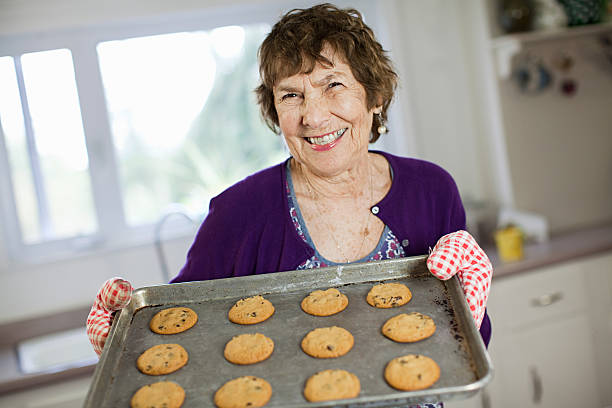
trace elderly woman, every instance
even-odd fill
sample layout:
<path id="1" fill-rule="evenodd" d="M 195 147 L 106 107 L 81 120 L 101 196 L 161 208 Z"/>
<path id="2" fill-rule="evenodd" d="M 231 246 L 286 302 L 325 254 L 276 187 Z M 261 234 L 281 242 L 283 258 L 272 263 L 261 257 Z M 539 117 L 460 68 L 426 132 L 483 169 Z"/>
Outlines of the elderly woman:
<path id="1" fill-rule="evenodd" d="M 259 51 L 261 84 L 256 91 L 264 119 L 272 129 L 282 134 L 290 153 L 286 161 L 248 177 L 211 200 L 209 212 L 188 252 L 186 264 L 172 282 L 180 282 L 233 277 L 427 254 L 431 250 L 428 262 L 429 271 L 444 280 L 458 273 L 475 322 L 487 344 L 490 336 L 490 327 L 485 309 L 491 275 L 491 266 L 485 254 L 465 231 L 465 214 L 456 185 L 448 173 L 434 164 L 420 160 L 398 157 L 384 152 L 368 150 L 368 145 L 387 132 L 385 121 L 398 79 L 385 52 L 357 10 L 341 10 L 327 3 L 307 9 L 292 10 L 282 17 L 264 41 Z M 112 312 L 127 302 L 131 289 L 128 282 L 113 279 L 102 288 L 89 319 L 89 333 L 95 348 L 101 352 Z"/>

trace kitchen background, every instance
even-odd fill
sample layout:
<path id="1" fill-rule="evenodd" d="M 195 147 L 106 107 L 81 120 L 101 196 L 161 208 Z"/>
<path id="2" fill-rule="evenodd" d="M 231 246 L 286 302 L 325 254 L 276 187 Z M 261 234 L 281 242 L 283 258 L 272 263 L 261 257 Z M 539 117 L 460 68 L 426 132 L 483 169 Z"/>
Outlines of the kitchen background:
<path id="1" fill-rule="evenodd" d="M 564 30 L 559 27 L 558 7 L 548 12 L 550 17 L 532 21 L 531 33 L 508 35 L 506 31 L 521 30 L 521 18 L 501 22 L 498 6 L 502 3 L 520 13 L 520 1 L 379 0 L 371 2 L 337 2 L 360 9 L 396 62 L 401 82 L 391 119 L 391 132 L 379 147 L 398 154 L 424 158 L 442 165 L 455 177 L 468 211 L 468 224 L 503 271 L 504 263 L 498 260 L 491 234 L 500 221 L 518 223 L 541 248 L 556 239 L 592 231 L 606 243 L 600 251 L 584 259 L 602 268 L 599 275 L 578 280 L 580 291 L 600 293 L 598 334 L 612 334 L 612 272 L 609 242 L 612 236 L 612 22 L 604 16 L 598 24 Z M 166 282 L 152 233 L 137 245 L 82 251 L 76 254 L 36 261 L 15 259 L 12 230 L 4 223 L 0 224 L 0 326 L 17 327 L 26 320 L 40 322 L 53 316 L 87 309 L 102 282 L 113 276 L 123 276 L 137 288 Z M 288 8 L 314 3 L 265 1 L 213 0 L 170 2 L 151 0 L 93 2 L 68 0 L 4 0 L 0 2 L 0 56 L 9 55 L 22 38 L 44 40 L 51 35 L 115 27 L 157 25 L 215 15 L 229 26 L 233 15 L 262 12 L 269 23 Z M 162 244 L 170 276 L 180 269 L 196 227 L 184 224 L 183 234 L 172 234 Z M 606 359 L 584 369 L 592 372 L 592 385 L 585 386 L 593 406 L 612 406 L 612 395 L 605 385 L 612 373 L 602 365 Z M 0 396 L 0 406 L 68 406 L 68 400 L 43 404 L 46 387 L 25 394 L 23 390 Z M 55 383 L 54 393 L 68 386 L 76 407 L 86 391 L 89 375 L 81 373 L 68 383 Z M 501 405 L 510 398 L 495 384 L 486 398 L 471 403 Z M 521 290 L 530 284 L 518 273 L 498 281 Z M 578 344 L 579 349 L 604 347 L 602 341 L 588 337 Z M 583 298 L 568 306 L 575 314 L 591 307 Z M 588 267 L 571 258 L 562 263 L 586 271 Z M 541 281 L 545 288 L 559 280 L 556 274 Z M 512 381 L 511 376 L 498 372 L 495 381 Z M 504 333 L 504 323 L 498 323 L 501 331 L 494 331 L 494 337 Z M 9 342 L 3 330 L 3 347 Z M 550 3 L 543 0 L 526 3 L 537 4 Z M 552 386 L 563 389 L 561 380 Z M 590 331 L 591 323 L 580 321 Z M 568 290 L 578 291 L 572 282 Z M 3 357 L 14 352 L 6 348 Z M 524 324 L 538 324 L 538 319 Z M 7 208 L 5 197 L 0 203 Z"/>

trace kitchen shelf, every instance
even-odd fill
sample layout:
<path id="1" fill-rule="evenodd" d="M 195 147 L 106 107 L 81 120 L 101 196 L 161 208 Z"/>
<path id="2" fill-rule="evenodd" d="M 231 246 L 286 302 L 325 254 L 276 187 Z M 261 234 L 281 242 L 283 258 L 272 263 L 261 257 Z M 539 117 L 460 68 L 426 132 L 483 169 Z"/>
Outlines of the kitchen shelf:
<path id="1" fill-rule="evenodd" d="M 546 30 L 541 30 L 504 35 L 491 39 L 490 44 L 495 56 L 497 63 L 498 75 L 504 79 L 510 77 L 512 59 L 526 45 L 539 43 L 547 41 L 572 39 L 586 36 L 590 36 L 612 32 L 612 21 L 606 21 L 601 23 L 588 25 Z"/>
<path id="2" fill-rule="evenodd" d="M 524 44 L 541 42 L 551 40 L 558 40 L 578 37 L 598 34 L 608 32 L 612 32 L 612 21 L 607 21 L 601 23 L 579 26 L 560 28 L 556 29 L 542 30 L 503 35 L 492 39 L 491 42 L 493 48 L 502 47 L 509 41 L 515 41 Z"/>

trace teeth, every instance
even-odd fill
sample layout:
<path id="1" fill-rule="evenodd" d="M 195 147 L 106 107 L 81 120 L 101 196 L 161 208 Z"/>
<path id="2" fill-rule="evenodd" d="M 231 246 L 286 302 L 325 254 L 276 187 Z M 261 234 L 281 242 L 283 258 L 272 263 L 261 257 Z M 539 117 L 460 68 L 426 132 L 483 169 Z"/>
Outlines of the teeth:
<path id="1" fill-rule="evenodd" d="M 330 134 L 326 135 L 322 137 L 312 138 L 308 138 L 308 141 L 313 144 L 322 145 L 328 144 L 329 143 L 335 140 L 341 136 L 346 131 L 346 127 Z"/>

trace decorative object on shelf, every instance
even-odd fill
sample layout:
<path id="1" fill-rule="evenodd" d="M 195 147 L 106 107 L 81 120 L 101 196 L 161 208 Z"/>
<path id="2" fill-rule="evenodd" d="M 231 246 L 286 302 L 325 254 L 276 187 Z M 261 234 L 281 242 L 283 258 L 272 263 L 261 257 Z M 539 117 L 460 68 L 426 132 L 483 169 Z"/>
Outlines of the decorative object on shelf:
<path id="1" fill-rule="evenodd" d="M 534 6 L 532 0 L 499 0 L 499 22 L 500 26 L 505 33 L 513 33 L 527 31 L 532 29 L 534 14 Z"/>
<path id="2" fill-rule="evenodd" d="M 542 92 L 550 86 L 552 82 L 552 73 L 540 59 L 530 55 L 526 54 L 520 57 L 519 57 L 513 73 L 513 77 L 518 87 L 522 92 L 534 94 Z"/>
<path id="3" fill-rule="evenodd" d="M 560 89 L 563 95 L 570 97 L 575 95 L 576 91 L 577 91 L 578 85 L 577 81 L 571 78 L 565 78 L 560 81 Z"/>
<path id="4" fill-rule="evenodd" d="M 548 30 L 566 27 L 568 23 L 568 19 L 565 10 L 557 0 L 535 0 L 534 7 L 535 11 L 535 15 L 533 23 L 533 28 L 536 30 Z"/>
<path id="5" fill-rule="evenodd" d="M 570 71 L 574 64 L 574 58 L 567 52 L 563 51 L 558 53 L 553 57 L 552 61 L 553 67 L 563 73 L 566 73 Z"/>
<path id="6" fill-rule="evenodd" d="M 575 95 L 578 87 L 578 81 L 571 77 L 567 77 L 570 73 L 575 64 L 575 59 L 571 54 L 563 50 L 553 57 L 552 62 L 553 67 L 563 76 L 559 81 L 559 90 L 562 95 L 570 97 Z"/>
<path id="7" fill-rule="evenodd" d="M 568 25 L 571 26 L 591 24 L 600 22 L 605 14 L 604 2 L 601 0 L 558 0 L 561 5 L 562 3 L 568 18 Z"/>

